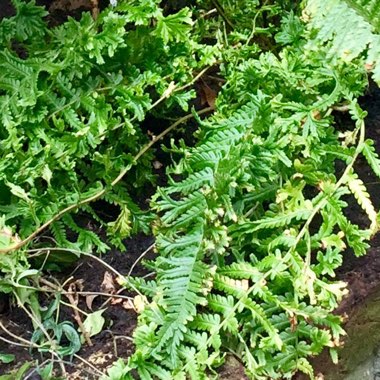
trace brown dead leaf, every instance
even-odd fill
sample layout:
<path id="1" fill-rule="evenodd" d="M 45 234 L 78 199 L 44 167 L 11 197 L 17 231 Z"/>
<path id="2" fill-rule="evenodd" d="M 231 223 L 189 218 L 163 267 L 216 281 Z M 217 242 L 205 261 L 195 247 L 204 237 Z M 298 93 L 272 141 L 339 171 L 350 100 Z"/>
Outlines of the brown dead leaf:
<path id="1" fill-rule="evenodd" d="M 84 298 L 86 298 L 86 304 L 88 308 L 92 311 L 92 304 L 94 300 L 97 296 L 98 295 L 88 295 Z"/>
<path id="2" fill-rule="evenodd" d="M 83 291 L 84 286 L 83 285 L 84 281 L 83 279 L 79 279 L 70 283 L 68 289 L 68 296 L 70 300 L 71 303 L 75 305 L 78 305 L 79 299 L 78 291 Z"/>
<path id="3" fill-rule="evenodd" d="M 113 305 L 119 304 L 123 302 L 123 299 L 122 298 L 118 298 L 112 297 L 111 302 L 112 306 Z"/>
<path id="4" fill-rule="evenodd" d="M 153 140 L 157 139 L 156 138 L 156 136 L 152 131 L 148 130 L 147 133 L 151 138 Z"/>
<path id="5" fill-rule="evenodd" d="M 130 310 L 135 310 L 135 307 L 132 300 L 130 299 L 127 300 L 122 303 L 122 307 L 125 309 Z"/>
<path id="6" fill-rule="evenodd" d="M 158 170 L 159 169 L 164 165 L 160 162 L 156 160 L 156 161 L 153 162 L 153 165 L 154 169 Z"/>
<path id="7" fill-rule="evenodd" d="M 316 120 L 320 120 L 321 118 L 321 114 L 319 110 L 316 110 L 312 111 L 312 117 Z"/>
<path id="8" fill-rule="evenodd" d="M 211 107 L 213 107 L 215 106 L 215 102 L 217 95 L 217 93 L 204 82 L 201 85 L 201 105 L 203 105 L 207 104 Z"/>
<path id="9" fill-rule="evenodd" d="M 104 276 L 103 280 L 101 284 L 101 288 L 102 292 L 109 294 L 115 294 L 116 290 L 115 284 L 112 276 L 110 272 L 106 271 L 104 274 Z"/>
<path id="10" fill-rule="evenodd" d="M 294 332 L 295 332 L 298 324 L 297 316 L 293 314 L 293 315 L 289 317 L 290 327 L 291 325 L 291 331 Z"/>

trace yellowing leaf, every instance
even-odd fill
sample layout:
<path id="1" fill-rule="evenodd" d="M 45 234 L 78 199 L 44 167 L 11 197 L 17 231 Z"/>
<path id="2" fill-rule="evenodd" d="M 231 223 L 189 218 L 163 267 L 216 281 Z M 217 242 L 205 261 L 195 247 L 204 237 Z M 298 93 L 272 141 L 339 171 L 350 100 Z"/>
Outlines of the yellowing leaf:
<path id="1" fill-rule="evenodd" d="M 137 313 L 141 313 L 145 308 L 145 307 L 148 303 L 146 297 L 138 295 L 134 297 L 134 302 L 133 300 L 134 307 Z"/>
<path id="2" fill-rule="evenodd" d="M 121 238 L 126 238 L 130 236 L 131 230 L 132 229 L 131 224 L 131 214 L 127 206 L 123 205 L 122 210 L 117 219 L 113 222 L 108 223 L 108 225 L 111 229 L 113 233 L 117 233 Z"/>
<path id="3" fill-rule="evenodd" d="M 105 310 L 106 309 L 102 309 L 92 313 L 88 315 L 84 322 L 83 321 L 83 326 L 86 331 L 90 337 L 95 335 L 101 332 L 104 325 L 105 321 L 104 317 L 102 315 Z M 82 335 L 81 339 L 84 343 L 84 338 Z"/>
<path id="4" fill-rule="evenodd" d="M 23 188 L 19 186 L 9 182 L 6 182 L 6 184 L 10 189 L 12 194 L 19 198 L 23 199 L 24 200 L 29 203 L 31 201 L 28 195 Z"/>
<path id="5" fill-rule="evenodd" d="M 371 223 L 370 229 L 373 233 L 377 231 L 378 228 L 377 215 L 366 188 L 362 180 L 358 177 L 356 173 L 351 172 L 347 175 L 347 179 L 346 181 L 348 186 L 350 190 L 357 200 L 359 204 L 366 213 Z"/>
<path id="6" fill-rule="evenodd" d="M 53 174 L 48 165 L 45 165 L 42 172 L 42 177 L 50 186 L 51 177 L 52 179 L 52 174 Z"/>

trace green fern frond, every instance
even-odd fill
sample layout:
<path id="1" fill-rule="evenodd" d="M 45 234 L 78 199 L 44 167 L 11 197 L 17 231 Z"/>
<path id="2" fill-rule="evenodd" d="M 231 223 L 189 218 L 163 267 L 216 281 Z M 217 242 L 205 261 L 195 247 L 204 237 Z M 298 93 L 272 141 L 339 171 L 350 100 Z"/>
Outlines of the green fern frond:
<path id="1" fill-rule="evenodd" d="M 67 237 L 66 230 L 64 225 L 61 221 L 57 221 L 51 225 L 51 230 L 55 240 L 56 240 L 58 246 L 65 247 L 67 241 Z"/>
<path id="2" fill-rule="evenodd" d="M 263 307 L 258 304 L 251 299 L 246 298 L 242 303 L 246 309 L 252 313 L 252 319 L 258 322 L 263 329 L 268 333 L 268 343 L 279 350 L 283 347 L 283 343 L 281 339 L 277 329 L 273 326 L 268 317 Z"/>
<path id="3" fill-rule="evenodd" d="M 208 334 L 205 332 L 200 332 L 196 330 L 196 326 L 191 322 L 190 321 L 189 326 L 189 327 L 193 327 L 194 325 L 194 329 L 189 328 L 185 335 L 185 341 L 189 344 L 190 344 L 200 349 L 203 347 L 207 346 Z"/>
<path id="4" fill-rule="evenodd" d="M 190 174 L 187 178 L 180 182 L 175 182 L 170 178 L 170 186 L 166 189 L 166 193 L 169 194 L 175 192 L 180 192 L 186 195 L 201 188 L 206 185 L 207 186 L 214 186 L 214 178 L 212 168 L 207 167 L 197 172 Z"/>
<path id="5" fill-rule="evenodd" d="M 239 327 L 239 323 L 236 317 L 236 311 L 235 309 L 236 301 L 232 295 L 223 296 L 216 294 L 211 294 L 207 297 L 208 303 L 208 307 L 213 311 L 222 314 L 224 323 L 225 323 L 223 329 L 232 333 L 237 333 Z"/>
<path id="6" fill-rule="evenodd" d="M 192 323 L 198 329 L 204 331 L 209 331 L 210 333 L 217 332 L 221 320 L 219 314 L 211 314 L 201 313 L 203 314 L 198 314 L 194 319 Z"/>
<path id="7" fill-rule="evenodd" d="M 356 256 L 363 256 L 369 247 L 368 240 L 371 234 L 369 230 L 365 231 L 361 230 L 358 226 L 350 222 L 343 213 L 343 208 L 347 206 L 347 203 L 343 201 L 336 197 L 332 197 L 328 199 L 327 208 L 327 212 L 326 216 L 328 219 L 337 223 L 339 227 L 344 233 L 346 238 L 349 245 L 354 251 Z"/>
<path id="8" fill-rule="evenodd" d="M 214 278 L 214 285 L 215 289 L 225 292 L 227 294 L 233 295 L 234 297 L 239 298 L 243 296 L 249 288 L 248 281 L 244 279 L 242 280 L 237 279 L 233 279 L 229 277 L 218 274 L 216 274 Z"/>
<path id="9" fill-rule="evenodd" d="M 187 329 L 186 325 L 195 318 L 197 305 L 206 305 L 205 282 L 209 276 L 207 272 L 210 267 L 200 261 L 202 237 L 202 227 L 198 226 L 192 233 L 176 240 L 174 247 L 166 237 L 159 237 L 157 244 L 163 255 L 157 259 L 157 292 L 154 298 L 157 305 L 165 311 L 162 320 L 155 318 L 158 325 L 155 331 L 155 345 L 152 346 L 151 355 L 157 356 L 166 351 L 169 356 L 168 364 L 170 368 L 176 368 L 181 360 L 181 344 L 184 340 Z M 138 334 L 143 337 L 145 331 L 139 330 Z"/>
<path id="10" fill-rule="evenodd" d="M 233 314 L 233 311 L 236 301 L 232 295 L 222 296 L 218 294 L 211 294 L 207 296 L 208 302 L 208 304 L 212 310 L 226 315 L 229 314 Z"/>
<path id="11" fill-rule="evenodd" d="M 380 178 L 380 159 L 373 145 L 374 145 L 373 141 L 371 140 L 366 140 L 363 145 L 363 150 L 362 152 L 368 163 L 372 169 L 375 174 Z"/>
<path id="12" fill-rule="evenodd" d="M 2 38 L 6 38 L 9 42 L 13 37 L 18 41 L 22 42 L 30 38 L 41 39 L 47 32 L 47 26 L 44 20 L 48 13 L 44 8 L 35 4 L 35 0 L 27 2 L 16 0 L 11 0 L 16 9 L 17 14 L 13 17 L 14 27 Z M 6 20 L 4 20 L 0 25 L 0 37 L 2 24 L 7 24 Z"/>
<path id="13" fill-rule="evenodd" d="M 153 297 L 156 294 L 157 290 L 157 285 L 156 281 L 151 280 L 149 281 L 141 277 L 130 277 L 126 283 L 126 287 L 133 289 L 137 289 L 145 295 L 149 297 Z"/>
<path id="14" fill-rule="evenodd" d="M 250 279 L 254 281 L 260 278 L 261 274 L 257 267 L 247 262 L 237 262 L 227 265 L 222 268 L 218 269 L 218 271 L 221 275 L 230 277 L 234 279 Z"/>
<path id="15" fill-rule="evenodd" d="M 186 371 L 189 375 L 191 379 L 196 380 L 207 380 L 208 378 L 207 374 L 203 371 L 202 371 L 198 361 L 198 357 L 201 356 L 199 352 L 197 352 L 195 348 L 191 347 L 183 346 L 180 350 L 182 360 L 186 363 Z M 180 379 L 182 378 L 185 379 L 186 377 L 186 373 L 181 373 L 176 376 Z M 203 356 L 207 355 L 207 353 L 204 353 Z"/>
<path id="16" fill-rule="evenodd" d="M 188 247 L 198 246 L 203 237 L 203 230 L 200 228 L 196 228 L 185 234 L 181 235 L 167 236 L 162 234 L 157 237 L 156 243 L 158 248 L 163 252 L 165 256 L 170 256 L 179 252 L 181 252 Z"/>
<path id="17" fill-rule="evenodd" d="M 287 226 L 294 220 L 298 221 L 303 220 L 307 220 L 311 213 L 311 209 L 299 209 L 296 211 L 288 212 L 275 215 L 251 222 L 242 222 L 241 225 L 231 227 L 233 232 L 238 231 L 253 232 L 266 229 L 270 229 Z"/>
<path id="18" fill-rule="evenodd" d="M 380 65 L 379 61 L 380 51 L 380 0 L 361 1 L 329 0 L 309 0 L 305 9 L 307 17 L 311 18 L 309 25 L 311 29 L 316 30 L 316 37 L 310 40 L 308 47 L 313 49 L 313 45 L 316 46 L 326 43 L 328 48 L 328 57 L 334 60 L 339 59 L 347 62 L 352 60 L 363 53 L 365 53 L 367 63 L 373 72 L 373 76 L 376 82 L 380 83 Z"/>
<path id="19" fill-rule="evenodd" d="M 162 198 L 156 202 L 157 207 L 159 211 L 166 211 L 162 218 L 162 222 L 166 225 L 171 225 L 180 217 L 189 210 L 193 210 L 200 213 L 204 210 L 206 205 L 204 196 L 199 190 L 194 192 L 187 197 L 180 200 L 175 200 L 165 193 L 159 189 L 157 192 Z"/>

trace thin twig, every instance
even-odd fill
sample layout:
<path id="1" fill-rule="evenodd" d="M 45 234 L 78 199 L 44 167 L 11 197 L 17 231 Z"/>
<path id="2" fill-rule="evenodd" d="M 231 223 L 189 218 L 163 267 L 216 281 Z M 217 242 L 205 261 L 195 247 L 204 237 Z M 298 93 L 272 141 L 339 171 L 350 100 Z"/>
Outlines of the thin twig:
<path id="1" fill-rule="evenodd" d="M 73 295 L 75 294 L 66 294 L 66 296 L 73 307 L 72 308 L 74 312 L 74 318 L 76 321 L 82 333 L 84 338 L 89 346 L 93 346 L 93 345 L 92 341 L 88 332 L 84 326 L 77 306 L 78 304 L 78 298 Z M 75 284 L 73 283 L 69 285 L 69 289 L 75 289 Z"/>
<path id="2" fill-rule="evenodd" d="M 55 361 L 57 361 L 61 369 L 62 375 L 66 378 L 67 373 L 64 362 L 57 353 L 56 353 L 52 351 L 51 350 L 52 356 L 54 356 L 58 359 Z"/>
<path id="3" fill-rule="evenodd" d="M 141 254 L 134 262 L 131 267 L 127 275 L 127 277 L 130 277 L 133 270 L 139 261 L 149 252 L 155 247 L 155 243 L 153 243 L 142 253 Z"/>
<path id="4" fill-rule="evenodd" d="M 98 374 L 102 376 L 104 376 L 104 373 L 98 369 L 92 364 L 91 363 L 80 356 L 76 354 L 72 355 L 92 369 Z"/>
<path id="5" fill-rule="evenodd" d="M 79 291 L 73 292 L 67 291 L 60 287 L 43 278 L 40 278 L 39 281 L 52 288 L 51 290 L 49 289 L 38 288 L 32 287 L 31 289 L 38 291 L 45 292 L 57 293 L 58 292 L 62 294 L 63 295 L 72 294 L 76 294 L 86 296 L 91 295 L 107 297 L 114 298 L 133 299 L 133 297 L 126 296 L 122 295 L 117 295 L 108 293 L 91 291 Z"/>
<path id="6" fill-rule="evenodd" d="M 131 337 L 119 335 L 120 336 L 115 336 L 112 334 L 113 339 L 114 351 L 115 357 L 118 357 L 117 340 L 125 339 L 126 340 L 134 342 L 133 341 L 133 339 Z"/>
<path id="7" fill-rule="evenodd" d="M 38 368 L 43 368 L 46 364 L 50 363 L 54 363 L 56 361 L 52 358 L 44 361 L 43 362 L 38 364 L 38 367 L 34 368 L 29 372 L 27 374 L 24 378 L 23 376 L 23 380 L 29 380 L 33 377 L 35 380 L 34 374 L 37 374 Z"/>
<path id="8" fill-rule="evenodd" d="M 176 92 L 182 91 L 187 88 L 191 86 L 199 79 L 209 70 L 211 66 L 207 67 L 198 73 L 193 79 L 193 80 L 188 83 L 187 84 L 177 88 L 175 91 Z"/>
<path id="9" fill-rule="evenodd" d="M 79 313 L 83 314 L 86 318 L 89 314 L 85 312 L 77 306 L 71 303 L 72 302 L 68 303 L 64 301 L 60 300 L 60 303 L 63 305 L 73 309 L 74 310 L 75 310 Z"/>
<path id="10" fill-rule="evenodd" d="M 220 4 L 218 0 L 212 0 L 212 2 L 215 7 L 217 11 L 228 26 L 233 30 L 235 29 L 235 27 L 233 23 L 231 21 L 226 15 L 224 11 L 224 10 Z"/>
<path id="11" fill-rule="evenodd" d="M 26 348 L 30 348 L 30 345 L 29 345 L 22 343 L 15 342 L 7 339 L 1 336 L 0 335 L 0 340 L 1 340 L 9 344 L 17 346 Z"/>
<path id="12" fill-rule="evenodd" d="M 13 338 L 21 342 L 23 342 L 26 346 L 30 348 L 31 346 L 34 347 L 38 348 L 40 347 L 39 345 L 21 337 L 15 334 L 6 328 L 0 320 L 0 328 L 7 334 Z"/>

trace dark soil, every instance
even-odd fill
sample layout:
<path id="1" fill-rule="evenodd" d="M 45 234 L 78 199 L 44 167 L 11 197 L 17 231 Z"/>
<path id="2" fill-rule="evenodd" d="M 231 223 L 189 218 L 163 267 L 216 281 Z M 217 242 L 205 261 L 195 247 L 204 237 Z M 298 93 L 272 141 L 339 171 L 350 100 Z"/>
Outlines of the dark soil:
<path id="1" fill-rule="evenodd" d="M 9 17 L 14 15 L 15 14 L 15 10 L 11 3 L 8 1 L 3 1 L 1 2 L 0 11 L 0 20 L 6 17 Z"/>
<path id="2" fill-rule="evenodd" d="M 136 324 L 137 314 L 125 299 L 115 297 L 113 302 L 109 302 L 103 315 L 107 321 L 103 331 L 95 337 L 91 338 L 93 346 L 83 345 L 82 350 L 77 354 L 101 371 L 110 365 L 119 357 L 126 358 L 133 352 L 133 346 L 130 340 Z M 75 266 L 66 271 L 65 275 L 56 273 L 44 278 L 50 282 L 62 284 L 66 282 L 68 284 L 63 288 L 68 289 L 69 284 L 79 281 L 83 284 L 83 292 L 99 292 L 106 293 L 110 292 L 102 285 L 106 272 L 111 274 L 113 285 L 119 290 L 115 275 L 99 261 L 89 258 L 83 258 Z M 154 239 L 143 235 L 139 235 L 126 242 L 126 251 L 122 253 L 116 250 L 112 251 L 103 258 L 104 262 L 117 269 L 121 274 L 127 274 L 130 270 L 132 265 L 146 249 L 152 245 Z M 11 305 L 8 311 L 0 316 L 0 321 L 5 327 L 16 335 L 28 340 L 31 338 L 33 329 L 30 320 L 20 308 Z M 10 346 L 0 340 L 0 353 L 11 353 L 16 356 L 16 360 L 8 365 L 0 364 L 0 374 L 5 373 L 26 362 L 35 359 L 42 359 L 35 353 L 30 354 L 28 349 L 15 346 Z M 66 369 L 68 374 L 66 378 L 71 380 L 82 379 L 96 379 L 100 377 L 94 373 L 89 366 L 82 363 L 77 358 L 71 363 L 66 364 Z M 101 309 L 102 304 L 110 298 L 106 296 L 97 296 L 92 303 L 92 310 L 87 306 L 85 296 L 79 296 L 78 308 L 88 313 Z M 60 315 L 61 320 L 71 321 L 77 326 L 72 309 L 68 307 L 62 307 Z M 149 274 L 138 262 L 133 271 L 133 275 L 142 276 Z M 14 340 L 0 331 L 0 336 L 14 341 Z M 146 258 L 152 258 L 153 250 L 147 253 Z M 127 291 L 119 291 L 121 296 L 129 295 Z M 47 304 L 52 300 L 44 300 Z M 68 303 L 69 301 L 63 297 L 64 301 Z"/>

